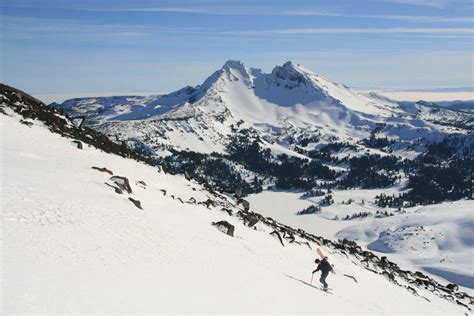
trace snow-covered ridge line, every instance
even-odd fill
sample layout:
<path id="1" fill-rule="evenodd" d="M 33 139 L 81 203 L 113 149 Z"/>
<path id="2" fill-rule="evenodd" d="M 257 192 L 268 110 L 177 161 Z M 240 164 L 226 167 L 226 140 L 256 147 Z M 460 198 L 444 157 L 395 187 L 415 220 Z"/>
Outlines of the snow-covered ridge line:
<path id="1" fill-rule="evenodd" d="M 253 226 L 259 221 L 273 230 L 270 234 L 276 235 L 283 246 L 285 242 L 300 244 L 311 248 L 310 242 L 314 245 L 321 245 L 351 259 L 359 264 L 364 263 L 371 271 L 385 276 L 395 283 L 403 286 L 415 294 L 416 292 L 412 286 L 433 291 L 438 295 L 447 299 L 455 297 L 457 303 L 469 309 L 467 303 L 473 299 L 465 293 L 455 292 L 451 289 L 443 286 L 420 272 L 401 271 L 396 264 L 389 262 L 385 257 L 379 258 L 374 254 L 346 241 L 333 242 L 329 240 L 309 234 L 302 230 L 296 230 L 288 226 L 279 223 L 270 218 L 266 218 L 256 213 L 250 211 L 245 200 L 235 200 L 213 190 L 207 184 L 206 189 L 216 199 L 203 202 L 208 207 L 221 208 L 224 212 L 226 208 L 232 208 L 238 219 L 242 220 L 245 226 Z M 142 160 L 148 163 L 151 162 L 137 154 L 120 147 L 115 147 L 113 142 L 107 142 L 105 137 L 101 138 L 101 134 L 86 130 L 79 129 L 66 118 L 61 116 L 58 110 L 51 109 L 40 104 L 36 104 L 20 91 L 10 87 L 1 86 L 3 98 L 2 107 L 7 106 L 26 119 L 37 119 L 51 127 L 51 131 L 65 136 L 83 140 L 100 149 L 127 157 Z M 238 204 L 244 205 L 243 210 Z M 27 125 L 32 122 L 24 121 Z"/>
<path id="2" fill-rule="evenodd" d="M 421 139 L 431 142 L 439 142 L 446 134 L 463 133 L 472 128 L 472 114 L 433 107 L 423 103 L 400 103 L 374 93 L 360 94 L 343 85 L 333 82 L 293 62 L 277 66 L 268 74 L 258 69 L 250 68 L 238 61 L 227 61 L 222 68 L 214 72 L 198 87 L 187 87 L 167 95 L 133 98 L 92 98 L 68 100 L 54 107 L 62 107 L 67 113 L 87 115 L 89 125 L 109 135 L 116 135 L 125 140 L 130 139 L 138 140 L 151 148 L 170 147 L 180 150 L 188 150 L 205 153 L 223 152 L 227 137 L 231 134 L 231 126 L 243 121 L 245 126 L 258 128 L 261 136 L 280 146 L 289 147 L 283 139 L 286 134 L 279 135 L 274 132 L 291 128 L 291 136 L 296 138 L 300 135 L 318 131 L 321 143 L 337 140 L 355 143 L 369 137 L 377 129 L 377 136 L 405 142 L 415 142 Z M 156 138 L 156 133 L 162 137 Z"/>

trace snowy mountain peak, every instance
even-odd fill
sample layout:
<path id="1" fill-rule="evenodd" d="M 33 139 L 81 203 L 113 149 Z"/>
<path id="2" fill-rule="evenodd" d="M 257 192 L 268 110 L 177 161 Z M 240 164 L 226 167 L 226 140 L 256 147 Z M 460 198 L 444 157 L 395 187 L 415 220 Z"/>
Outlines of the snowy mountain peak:
<path id="1" fill-rule="evenodd" d="M 442 127 L 420 119 L 420 117 L 429 117 L 439 122 L 435 109 L 422 104 L 401 104 L 376 94 L 365 94 L 357 93 L 345 86 L 329 80 L 294 62 L 290 61 L 275 67 L 269 74 L 246 66 L 241 61 L 228 60 L 201 85 L 194 88 L 187 87 L 170 94 L 152 97 L 90 98 L 69 100 L 60 105 L 68 114 L 87 115 L 89 124 L 99 126 L 109 134 L 122 133 L 124 138 L 136 138 L 147 140 L 153 134 L 167 135 L 158 142 L 171 146 L 202 152 L 222 151 L 228 135 L 232 135 L 230 127 L 240 121 L 265 131 L 285 131 L 290 125 L 296 130 L 293 134 L 304 134 L 316 130 L 320 132 L 319 142 L 336 140 L 356 142 L 371 136 L 374 130 L 380 131 L 378 126 L 386 126 L 383 135 L 407 140 L 425 136 L 431 139 L 439 138 Z M 153 119 L 153 129 L 144 122 L 129 122 Z M 446 114 L 456 120 L 457 116 L 451 112 Z M 147 132 L 140 124 L 147 125 Z M 282 145 L 287 146 L 281 136 Z M 194 137 L 197 141 L 189 142 Z"/>
<path id="2" fill-rule="evenodd" d="M 251 86 L 253 83 L 253 79 L 252 70 L 246 67 L 242 62 L 234 60 L 228 60 L 221 69 L 222 73 L 226 75 L 227 80 L 234 81 L 243 81 L 247 86 Z"/>
<path id="3" fill-rule="evenodd" d="M 246 70 L 246 66 L 240 61 L 236 60 L 227 60 L 223 66 L 222 69 L 225 70 L 237 69 L 238 70 Z"/>
<path id="4" fill-rule="evenodd" d="M 304 72 L 300 71 L 300 67 L 297 66 L 297 65 L 290 61 L 287 62 L 281 66 L 276 66 L 272 71 L 272 75 L 273 75 L 280 79 L 287 79 L 295 81 L 296 80 L 302 80 L 304 77 Z"/>
<path id="5" fill-rule="evenodd" d="M 288 71 L 289 72 L 297 72 L 302 74 L 307 72 L 312 73 L 312 72 L 308 70 L 299 64 L 295 63 L 291 61 L 287 61 L 281 66 L 276 66 L 275 69 L 278 68 L 282 68 Z"/>

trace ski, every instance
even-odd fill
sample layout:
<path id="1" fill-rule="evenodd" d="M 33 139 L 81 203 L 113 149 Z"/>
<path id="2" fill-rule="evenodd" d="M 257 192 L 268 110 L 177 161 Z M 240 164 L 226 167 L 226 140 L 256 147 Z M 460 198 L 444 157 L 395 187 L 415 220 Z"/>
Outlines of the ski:
<path id="1" fill-rule="evenodd" d="M 317 253 L 321 259 L 322 261 L 324 258 L 325 257 L 320 248 L 317 248 Z"/>

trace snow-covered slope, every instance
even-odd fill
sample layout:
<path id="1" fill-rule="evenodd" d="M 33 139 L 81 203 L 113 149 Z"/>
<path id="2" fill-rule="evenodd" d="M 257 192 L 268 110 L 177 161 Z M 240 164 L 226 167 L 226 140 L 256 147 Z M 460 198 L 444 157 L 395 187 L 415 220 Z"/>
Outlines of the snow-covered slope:
<path id="1" fill-rule="evenodd" d="M 462 314 L 469 310 L 455 301 L 464 299 L 436 289 L 432 293 L 396 275 L 397 284 L 370 270 L 380 271 L 373 260 L 364 267 L 358 256 L 335 249 L 331 242 L 312 238 L 300 230 L 291 244 L 285 237 L 283 244 L 269 232 L 290 230 L 280 225 L 268 226 L 272 221 L 263 218 L 252 228 L 244 224 L 235 213 L 257 216 L 245 212 L 234 200 L 209 191 L 194 181 L 188 181 L 182 176 L 165 174 L 155 167 L 104 152 L 88 145 L 79 149 L 72 139 L 53 133 L 41 122 L 19 116 L 3 103 L 0 118 L 2 141 L 1 145 L 2 269 L 3 313 L 139 313 L 176 312 L 323 313 L 445 313 Z M 328 279 L 334 293 L 326 293 L 310 283 L 316 247 L 320 247 L 330 258 L 337 272 Z M 116 194 L 117 183 L 110 174 L 128 177 L 131 193 Z M 233 237 L 224 234 L 210 223 L 224 220 L 235 226 Z M 20 113 L 30 107 L 17 100 L 15 105 Z M 406 286 L 415 287 L 417 295 L 407 290 Z M 75 130 L 69 125 L 61 128 Z M 134 204 L 140 200 L 140 209 Z"/>
<path id="2" fill-rule="evenodd" d="M 358 190 L 334 190 L 332 194 L 335 200 L 334 204 L 323 208 L 320 214 L 297 216 L 297 212 L 313 204 L 317 205 L 322 198 L 302 198 L 302 193 L 290 192 L 274 192 L 270 191 L 250 196 L 248 200 L 266 216 L 270 216 L 284 223 L 330 239 L 343 238 L 353 240 L 382 255 L 387 256 L 403 266 L 423 271 L 444 282 L 449 281 L 464 287 L 473 294 L 474 284 L 473 268 L 474 264 L 474 218 L 472 212 L 474 201 L 470 200 L 451 202 L 434 205 L 406 208 L 400 211 L 378 207 L 372 202 L 375 196 L 381 193 L 389 194 L 397 192 L 396 188 L 390 189 Z M 368 215 L 351 219 L 344 219 L 360 213 Z M 389 216 L 384 215 L 387 210 Z"/>
<path id="3" fill-rule="evenodd" d="M 53 107 L 61 107 L 67 112 L 74 113 L 74 115 L 86 115 L 91 123 L 98 124 L 110 120 L 126 120 L 143 119 L 152 116 L 161 114 L 169 111 L 179 104 L 188 100 L 190 96 L 195 90 L 191 87 L 187 87 L 167 95 L 153 95 L 145 97 L 141 96 L 126 96 L 79 98 L 67 100 L 60 105 L 56 103 L 52 104 Z"/>
<path id="4" fill-rule="evenodd" d="M 367 137 L 376 129 L 381 136 L 403 140 L 412 140 L 424 138 L 430 141 L 441 139 L 441 133 L 464 132 L 459 126 L 439 124 L 447 114 L 462 116 L 462 120 L 467 120 L 469 114 L 446 110 L 436 113 L 429 112 L 430 120 L 423 113 L 427 112 L 424 105 L 401 104 L 374 93 L 366 94 L 356 93 L 346 86 L 335 83 L 293 62 L 288 62 L 281 66 L 276 66 L 268 75 L 257 69 L 249 68 L 237 61 L 227 61 L 222 68 L 211 75 L 202 85 L 195 88 L 188 87 L 169 95 L 140 99 L 140 107 L 130 100 L 124 104 L 108 99 L 82 99 L 69 100 L 60 105 L 68 112 L 74 114 L 83 113 L 91 116 L 93 125 L 108 134 L 113 134 L 124 140 L 139 140 L 156 152 L 167 147 L 191 150 L 201 152 L 222 151 L 228 136 L 231 132 L 230 126 L 243 121 L 243 127 L 254 127 L 271 143 L 286 146 L 282 139 L 290 133 L 295 139 L 305 134 L 319 134 L 321 143 L 338 140 L 354 142 Z M 106 109 L 106 113 L 98 113 L 97 108 Z M 154 109 L 158 103 L 162 107 Z"/>

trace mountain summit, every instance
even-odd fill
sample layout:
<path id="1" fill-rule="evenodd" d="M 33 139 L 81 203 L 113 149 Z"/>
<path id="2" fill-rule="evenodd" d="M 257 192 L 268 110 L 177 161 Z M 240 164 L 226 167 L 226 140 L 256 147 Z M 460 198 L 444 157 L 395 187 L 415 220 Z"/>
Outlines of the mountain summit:
<path id="1" fill-rule="evenodd" d="M 356 141 L 369 137 L 375 129 L 384 136 L 405 140 L 425 137 L 432 140 L 440 138 L 440 133 L 454 130 L 436 122 L 464 120 L 463 114 L 447 110 L 439 110 L 434 114 L 433 109 L 422 104 L 402 104 L 374 93 L 364 94 L 358 93 L 343 85 L 331 81 L 291 61 L 275 67 L 269 74 L 257 69 L 251 68 L 236 60 L 228 60 L 221 68 L 213 73 L 198 87 L 187 87 L 166 95 L 143 97 L 134 96 L 130 97 L 91 98 L 66 100 L 61 106 L 71 115 L 86 115 L 90 124 L 109 134 L 117 134 L 126 139 L 132 138 L 141 142 L 145 139 L 156 138 L 151 135 L 162 135 L 156 141 L 163 145 L 203 152 L 222 151 L 226 143 L 226 138 L 237 123 L 243 122 L 245 127 L 252 127 L 266 134 L 265 138 L 284 146 L 281 142 L 290 128 L 293 139 L 317 131 L 320 141 Z"/>

